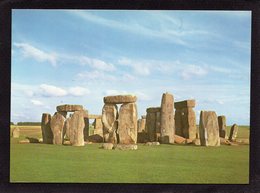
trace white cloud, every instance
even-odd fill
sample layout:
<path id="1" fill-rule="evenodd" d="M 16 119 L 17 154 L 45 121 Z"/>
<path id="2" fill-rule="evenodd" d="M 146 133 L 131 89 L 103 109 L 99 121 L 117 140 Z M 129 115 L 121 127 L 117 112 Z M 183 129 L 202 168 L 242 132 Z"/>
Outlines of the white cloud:
<path id="1" fill-rule="evenodd" d="M 52 85 L 42 84 L 40 86 L 41 92 L 43 96 L 52 97 L 58 97 L 65 96 L 69 93 L 67 91 L 63 89 Z"/>
<path id="2" fill-rule="evenodd" d="M 182 78 L 186 80 L 190 79 L 195 76 L 196 77 L 198 77 L 206 75 L 208 73 L 207 70 L 200 66 L 194 65 L 187 65 L 189 66 L 185 66 L 181 74 Z"/>
<path id="3" fill-rule="evenodd" d="M 106 96 L 115 95 L 125 95 L 130 94 L 130 93 L 126 91 L 122 91 L 118 90 L 108 89 L 110 90 L 106 90 L 105 93 Z"/>
<path id="4" fill-rule="evenodd" d="M 143 101 L 149 101 L 153 98 L 152 97 L 142 92 L 138 91 L 134 92 L 134 93 L 137 97 L 138 100 Z"/>
<path id="5" fill-rule="evenodd" d="M 115 70 L 115 66 L 113 64 L 107 63 L 104 61 L 98 59 L 90 58 L 85 56 L 81 56 L 80 58 L 79 56 L 79 61 L 81 65 L 86 65 L 90 66 L 90 67 L 98 70 L 107 71 L 113 71 Z"/>
<path id="6" fill-rule="evenodd" d="M 87 89 L 82 87 L 76 86 L 77 87 L 73 87 L 69 88 L 68 93 L 73 96 L 83 96 L 88 94 L 91 92 Z"/>
<path id="7" fill-rule="evenodd" d="M 133 61 L 127 58 L 122 58 L 118 60 L 118 62 L 119 64 L 131 67 L 136 74 L 146 76 L 150 74 L 149 64 L 144 61 Z"/>
<path id="8" fill-rule="evenodd" d="M 54 53 L 48 53 L 37 48 L 29 44 L 25 43 L 14 43 L 14 46 L 20 49 L 21 49 L 23 55 L 28 58 L 32 58 L 39 62 L 49 62 L 54 66 L 56 66 L 57 62 L 57 55 Z"/>
<path id="9" fill-rule="evenodd" d="M 31 99 L 31 103 L 36 106 L 42 106 L 43 104 L 41 101 L 33 99 Z"/>
<path id="10" fill-rule="evenodd" d="M 116 77 L 107 73 L 103 73 L 105 72 L 94 70 L 96 71 L 89 71 L 78 73 L 76 77 L 77 78 L 81 80 L 87 80 L 94 81 L 92 80 L 101 81 L 116 81 L 117 79 Z"/>

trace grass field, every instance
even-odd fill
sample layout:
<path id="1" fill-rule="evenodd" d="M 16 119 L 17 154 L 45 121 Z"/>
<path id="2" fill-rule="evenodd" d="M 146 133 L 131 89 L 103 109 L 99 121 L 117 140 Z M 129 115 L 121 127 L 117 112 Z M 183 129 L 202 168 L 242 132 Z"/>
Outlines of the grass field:
<path id="1" fill-rule="evenodd" d="M 245 184 L 249 182 L 249 145 L 210 147 L 176 145 L 147 146 L 140 144 L 138 146 L 138 150 L 134 151 L 108 150 L 98 149 L 102 144 L 91 144 L 84 147 L 78 147 L 41 144 L 18 144 L 18 141 L 26 136 L 33 137 L 41 137 L 40 127 L 20 127 L 21 131 L 21 135 L 19 139 L 11 139 L 10 172 L 10 182 L 53 182 L 108 183 L 214 183 L 222 183 Z M 245 126 L 239 128 L 238 138 L 248 138 L 249 134 L 249 128 Z"/>

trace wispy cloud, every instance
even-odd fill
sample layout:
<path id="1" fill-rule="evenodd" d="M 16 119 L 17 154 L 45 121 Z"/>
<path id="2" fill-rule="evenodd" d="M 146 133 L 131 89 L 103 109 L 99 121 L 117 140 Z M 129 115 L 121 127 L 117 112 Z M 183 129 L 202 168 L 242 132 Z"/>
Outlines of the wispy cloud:
<path id="1" fill-rule="evenodd" d="M 117 79 L 116 77 L 107 73 L 105 73 L 101 71 L 93 70 L 95 71 L 89 71 L 81 72 L 76 75 L 76 79 L 82 80 L 97 81 L 116 81 Z"/>
<path id="2" fill-rule="evenodd" d="M 77 86 L 75 87 L 70 87 L 68 90 L 68 94 L 72 95 L 73 96 L 82 96 L 90 94 L 90 90 L 89 89 Z"/>
<path id="3" fill-rule="evenodd" d="M 40 87 L 42 95 L 48 97 L 60 97 L 68 95 L 68 92 L 66 90 L 56 86 L 45 84 L 41 84 Z"/>
<path id="4" fill-rule="evenodd" d="M 54 53 L 49 53 L 44 51 L 29 44 L 25 43 L 14 43 L 14 46 L 21 50 L 24 57 L 28 58 L 32 58 L 39 62 L 48 62 L 52 64 L 50 65 L 56 66 L 57 62 L 57 55 Z"/>
<path id="5" fill-rule="evenodd" d="M 30 100 L 32 104 L 36 106 L 40 106 L 44 105 L 41 101 L 33 99 Z"/>
<path id="6" fill-rule="evenodd" d="M 148 63 L 139 61 L 133 61 L 127 58 L 122 58 L 118 60 L 118 63 L 122 65 L 128 66 L 132 68 L 136 74 L 140 75 L 144 75 L 145 76 L 150 74 L 150 71 Z"/>
<path id="7" fill-rule="evenodd" d="M 79 61 L 81 65 L 87 65 L 94 69 L 105 71 L 113 71 L 115 70 L 115 66 L 113 64 L 107 63 L 106 62 L 99 59 L 91 58 L 84 56 L 82 56 L 78 58 Z"/>
<path id="8" fill-rule="evenodd" d="M 183 69 L 182 74 L 181 73 L 182 78 L 186 80 L 190 79 L 194 76 L 196 77 L 200 77 L 205 75 L 209 72 L 203 68 L 203 67 L 195 65 L 189 65 L 184 68 L 186 69 Z"/>

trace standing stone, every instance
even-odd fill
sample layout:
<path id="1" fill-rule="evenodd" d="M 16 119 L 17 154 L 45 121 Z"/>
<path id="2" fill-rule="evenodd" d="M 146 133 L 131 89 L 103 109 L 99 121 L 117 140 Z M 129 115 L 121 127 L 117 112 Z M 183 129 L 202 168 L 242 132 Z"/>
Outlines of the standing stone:
<path id="1" fill-rule="evenodd" d="M 17 127 L 15 127 L 12 131 L 12 137 L 15 138 L 19 138 L 20 136 L 20 129 Z"/>
<path id="2" fill-rule="evenodd" d="M 222 115 L 223 116 L 218 116 L 218 120 L 219 128 L 220 137 L 225 138 L 227 138 L 226 131 L 226 117 Z"/>
<path id="3" fill-rule="evenodd" d="M 176 109 L 175 114 L 175 134 L 179 136 L 185 136 L 183 135 L 182 124 L 182 110 L 180 109 Z"/>
<path id="4" fill-rule="evenodd" d="M 145 132 L 146 119 L 144 118 L 140 118 L 142 119 L 138 119 L 138 132 Z"/>
<path id="5" fill-rule="evenodd" d="M 158 120 L 157 113 L 160 112 L 161 108 L 159 107 L 151 107 L 146 109 L 147 114 L 146 117 L 146 123 L 145 130 L 147 131 L 148 135 L 148 140 L 152 142 L 155 141 L 156 141 L 157 137 L 156 138 L 156 133 L 158 129 L 158 125 L 160 122 L 160 120 Z"/>
<path id="6" fill-rule="evenodd" d="M 118 131 L 117 131 L 119 138 L 119 143 L 122 144 L 135 144 L 137 141 L 137 116 L 138 118 L 137 111 L 137 105 L 134 103 L 124 103 L 126 104 L 122 104 L 119 111 L 118 126 Z"/>
<path id="7" fill-rule="evenodd" d="M 84 117 L 84 123 L 85 125 L 83 133 L 84 135 L 84 141 L 88 141 L 87 140 L 89 136 L 89 118 L 88 117 Z"/>
<path id="8" fill-rule="evenodd" d="M 43 113 L 42 115 L 41 126 L 42 133 L 43 143 L 48 144 L 52 144 L 53 142 L 53 134 L 51 128 L 51 115 L 47 113 Z"/>
<path id="9" fill-rule="evenodd" d="M 100 118 L 96 118 L 94 121 L 93 126 L 94 124 L 94 134 L 100 135 L 103 139 L 103 128 L 102 119 Z"/>
<path id="10" fill-rule="evenodd" d="M 192 140 L 196 138 L 197 131 L 196 122 L 196 115 L 194 109 L 193 111 L 193 107 L 195 107 L 195 100 L 184 100 L 186 101 L 175 102 L 174 105 L 176 110 L 175 113 L 175 134 L 183 137 Z"/>
<path id="11" fill-rule="evenodd" d="M 162 96 L 161 105 L 161 122 L 160 120 L 161 126 L 161 143 L 174 143 L 175 126 L 174 123 L 174 100 L 173 95 L 172 95 L 168 93 L 164 93 Z"/>
<path id="12" fill-rule="evenodd" d="M 69 139 L 70 139 L 70 122 L 72 115 L 66 119 L 64 125 L 64 132 L 62 133 L 65 133 L 66 138 Z"/>
<path id="13" fill-rule="evenodd" d="M 117 107 L 115 104 L 105 104 L 103 107 L 102 111 L 102 115 L 103 131 L 104 142 L 109 143 L 117 143 L 117 137 L 116 132 L 118 124 L 116 120 L 117 120 L 118 116 L 118 112 Z"/>
<path id="14" fill-rule="evenodd" d="M 187 138 L 188 139 L 195 139 L 196 137 L 197 130 L 196 125 L 196 116 L 195 111 L 191 108 L 183 108 L 182 111 L 182 129 L 183 137 Z"/>
<path id="15" fill-rule="evenodd" d="M 200 144 L 203 146 L 219 146 L 220 144 L 219 132 L 218 119 L 216 113 L 213 111 L 201 111 L 200 116 L 200 122 L 199 126 L 200 136 Z"/>
<path id="16" fill-rule="evenodd" d="M 63 132 L 65 120 L 64 116 L 57 112 L 52 116 L 51 121 L 51 128 L 53 135 L 53 144 L 62 144 L 63 142 Z"/>
<path id="17" fill-rule="evenodd" d="M 233 124 L 230 131 L 229 140 L 231 141 L 235 141 L 237 136 L 238 131 L 238 127 L 237 124 Z"/>
<path id="18" fill-rule="evenodd" d="M 74 146 L 84 146 L 84 129 L 85 125 L 84 118 L 84 112 L 82 111 L 75 111 L 70 119 L 69 123 L 70 129 L 70 134 L 69 132 L 70 140 L 71 144 Z"/>

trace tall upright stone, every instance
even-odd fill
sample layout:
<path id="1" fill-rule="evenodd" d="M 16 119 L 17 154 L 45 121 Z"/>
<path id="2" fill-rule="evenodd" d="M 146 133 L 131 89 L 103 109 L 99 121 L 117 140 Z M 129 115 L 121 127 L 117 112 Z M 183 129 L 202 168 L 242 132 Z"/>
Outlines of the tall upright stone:
<path id="1" fill-rule="evenodd" d="M 72 115 L 71 113 L 71 116 L 66 119 L 64 125 L 64 131 L 63 131 L 65 138 L 70 139 L 70 127 L 71 129 L 70 123 Z"/>
<path id="2" fill-rule="evenodd" d="M 64 127 L 65 119 L 63 115 L 57 112 L 52 116 L 51 121 L 51 128 L 53 135 L 53 144 L 59 144 L 59 145 L 63 143 L 63 131 Z"/>
<path id="3" fill-rule="evenodd" d="M 237 124 L 233 124 L 230 130 L 229 140 L 231 141 L 235 141 L 237 136 L 238 130 L 238 125 Z"/>
<path id="4" fill-rule="evenodd" d="M 118 131 L 117 131 L 119 138 L 119 143 L 122 144 L 135 144 L 137 141 L 137 116 L 138 118 L 137 111 L 137 105 L 134 103 L 126 103 L 122 104 L 119 111 L 118 126 Z"/>
<path id="5" fill-rule="evenodd" d="M 118 117 L 118 110 L 116 104 L 105 104 L 103 107 L 102 111 L 102 115 L 103 131 L 104 142 L 109 143 L 117 143 L 117 133 L 116 135 L 118 125 L 117 121 L 116 121 Z"/>
<path id="6" fill-rule="evenodd" d="M 174 143 L 175 126 L 174 119 L 174 100 L 173 95 L 172 95 L 168 93 L 163 93 L 161 103 L 161 119 L 160 123 L 161 127 L 161 133 L 160 140 L 161 138 L 161 143 Z"/>
<path id="7" fill-rule="evenodd" d="M 175 134 L 183 137 L 188 139 L 192 139 L 192 140 L 196 138 L 197 131 L 196 122 L 196 115 L 194 110 L 193 109 L 195 106 L 195 100 L 184 100 L 186 101 L 175 102 L 174 105 L 176 110 L 175 113 Z"/>
<path id="8" fill-rule="evenodd" d="M 226 129 L 226 117 L 222 115 L 223 116 L 218 116 L 218 120 L 219 130 L 220 137 L 225 138 L 227 138 Z"/>
<path id="9" fill-rule="evenodd" d="M 161 109 L 160 107 L 151 107 L 146 109 L 147 114 L 146 115 L 146 123 L 145 127 L 148 134 L 148 140 L 152 142 L 157 141 L 157 138 L 156 133 L 158 130 L 158 121 L 160 124 L 160 116 L 158 119 L 157 113 L 160 113 Z"/>
<path id="10" fill-rule="evenodd" d="M 43 113 L 42 116 L 41 123 L 41 127 L 42 133 L 43 143 L 48 144 L 52 144 L 53 142 L 53 134 L 51 128 L 51 115 L 47 113 Z"/>
<path id="11" fill-rule="evenodd" d="M 138 119 L 138 132 L 145 132 L 146 118 L 140 118 L 142 119 Z"/>
<path id="12" fill-rule="evenodd" d="M 103 128 L 102 119 L 100 118 L 96 118 L 94 121 L 93 126 L 94 124 L 94 134 L 97 135 L 101 136 L 103 139 Z"/>
<path id="13" fill-rule="evenodd" d="M 218 123 L 218 119 L 216 113 L 213 111 L 201 111 L 200 116 L 200 121 L 199 128 L 200 134 L 199 132 L 200 138 L 200 144 L 203 146 L 218 146 L 220 145 L 219 128 Z"/>
<path id="14" fill-rule="evenodd" d="M 20 129 L 17 127 L 15 127 L 12 131 L 12 137 L 15 138 L 19 138 L 20 136 Z"/>
<path id="15" fill-rule="evenodd" d="M 84 146 L 84 130 L 85 126 L 84 117 L 84 112 L 82 111 L 75 111 L 69 121 L 69 125 L 70 129 L 69 128 L 70 134 L 69 132 L 70 143 L 74 146 Z"/>

